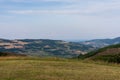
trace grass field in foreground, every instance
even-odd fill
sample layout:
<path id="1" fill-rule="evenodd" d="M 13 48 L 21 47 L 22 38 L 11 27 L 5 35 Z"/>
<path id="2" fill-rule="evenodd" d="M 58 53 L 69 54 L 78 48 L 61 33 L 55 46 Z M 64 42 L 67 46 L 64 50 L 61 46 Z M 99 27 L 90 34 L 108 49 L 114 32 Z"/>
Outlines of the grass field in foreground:
<path id="1" fill-rule="evenodd" d="M 12 57 L 1 57 L 0 60 L 0 80 L 120 80 L 120 65 L 106 65 L 93 63 L 80 61 L 75 60 L 59 59 L 54 58 L 49 59 L 49 58 L 44 59 L 34 58 L 26 58 L 20 57 L 22 58 Z"/>

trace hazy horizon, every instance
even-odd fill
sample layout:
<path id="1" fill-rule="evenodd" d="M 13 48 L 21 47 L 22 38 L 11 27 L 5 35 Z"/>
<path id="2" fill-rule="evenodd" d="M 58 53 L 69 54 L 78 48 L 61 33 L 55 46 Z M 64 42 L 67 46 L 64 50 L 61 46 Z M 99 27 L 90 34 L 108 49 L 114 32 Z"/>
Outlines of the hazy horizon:
<path id="1" fill-rule="evenodd" d="M 9 39 L 46 39 L 65 40 L 86 40 L 97 39 L 112 38 L 119 37 L 120 35 L 120 1 L 118 0 L 0 0 L 0 38 Z"/>

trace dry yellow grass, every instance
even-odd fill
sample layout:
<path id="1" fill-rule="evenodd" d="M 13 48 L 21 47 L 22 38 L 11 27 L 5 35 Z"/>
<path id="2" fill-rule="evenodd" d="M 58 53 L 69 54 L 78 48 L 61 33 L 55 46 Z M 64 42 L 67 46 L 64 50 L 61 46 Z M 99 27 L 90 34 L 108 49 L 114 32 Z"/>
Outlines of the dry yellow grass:
<path id="1" fill-rule="evenodd" d="M 82 61 L 72 60 L 59 59 L 53 58 L 55 59 L 50 58 L 44 59 L 34 58 L 16 57 L 4 57 L 0 58 L 0 80 L 120 80 L 120 75 L 119 77 L 120 72 L 120 68 L 119 65 L 114 65 L 112 66 L 108 65 L 104 65 L 93 63 L 87 63 Z"/>

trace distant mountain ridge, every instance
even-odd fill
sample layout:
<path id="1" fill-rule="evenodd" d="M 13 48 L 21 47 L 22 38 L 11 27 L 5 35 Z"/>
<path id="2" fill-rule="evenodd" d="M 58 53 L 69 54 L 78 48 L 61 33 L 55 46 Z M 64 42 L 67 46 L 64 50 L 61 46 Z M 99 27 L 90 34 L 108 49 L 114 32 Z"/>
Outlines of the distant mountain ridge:
<path id="1" fill-rule="evenodd" d="M 81 44 L 86 45 L 92 46 L 96 48 L 100 48 L 111 45 L 115 44 L 119 44 L 120 42 L 120 37 L 116 37 L 118 38 L 110 39 L 96 39 L 82 42 L 80 42 Z"/>
<path id="2" fill-rule="evenodd" d="M 42 39 L 18 39 L 14 40 L 0 39 L 0 52 L 10 52 L 24 54 L 34 56 L 51 56 L 66 57 L 68 58 L 78 56 L 80 54 L 84 54 L 88 51 L 90 51 L 95 49 L 91 46 L 87 46 L 79 43 L 73 42 L 68 42 L 60 40 L 56 40 Z"/>
<path id="3" fill-rule="evenodd" d="M 86 53 L 91 51 L 94 50 L 107 46 L 120 43 L 120 37 L 112 39 L 96 39 L 88 41 L 80 42 L 70 42 L 61 40 L 57 40 L 43 39 L 18 39 L 12 40 L 4 39 L 0 39 L 0 52 L 7 52 L 16 53 L 28 55 L 33 56 L 49 56 L 64 57 L 68 58 L 75 57 L 81 54 L 86 54 Z"/>

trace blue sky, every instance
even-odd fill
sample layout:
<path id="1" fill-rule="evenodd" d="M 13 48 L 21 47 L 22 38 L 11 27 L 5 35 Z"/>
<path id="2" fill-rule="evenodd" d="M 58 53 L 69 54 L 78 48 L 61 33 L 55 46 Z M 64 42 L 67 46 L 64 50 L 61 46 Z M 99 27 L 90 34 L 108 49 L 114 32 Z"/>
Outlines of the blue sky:
<path id="1" fill-rule="evenodd" d="M 112 38 L 120 36 L 120 0 L 0 0 L 0 38 L 5 38 L 10 39 L 21 38 L 50 39 L 54 39 L 71 40 L 69 39 L 76 40 L 84 40 L 88 39 L 105 38 Z"/>

